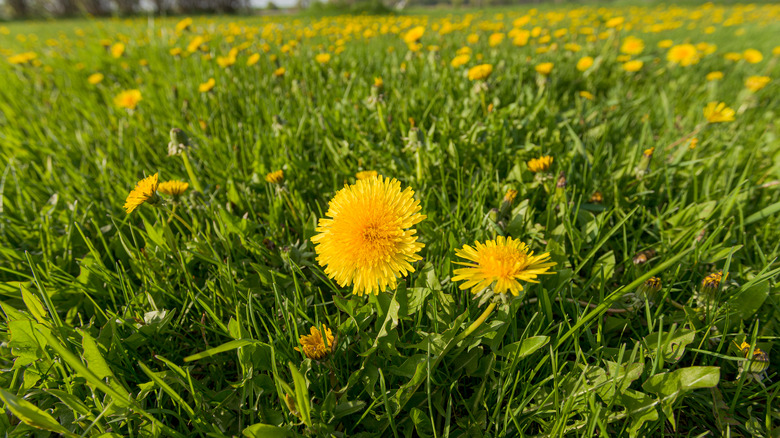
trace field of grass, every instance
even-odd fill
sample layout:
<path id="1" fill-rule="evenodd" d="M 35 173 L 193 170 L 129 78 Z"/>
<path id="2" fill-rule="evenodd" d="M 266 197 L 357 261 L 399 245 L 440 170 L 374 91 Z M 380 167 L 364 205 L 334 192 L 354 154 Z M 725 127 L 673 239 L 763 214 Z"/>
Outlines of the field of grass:
<path id="1" fill-rule="evenodd" d="M 780 81 L 780 5 L 706 6 L 566 7 L 368 17 L 273 17 L 51 21 L 0 24 L 0 363 L 1 435 L 6 436 L 247 436 L 424 437 L 531 436 L 779 436 L 780 388 L 774 348 L 780 332 Z"/>

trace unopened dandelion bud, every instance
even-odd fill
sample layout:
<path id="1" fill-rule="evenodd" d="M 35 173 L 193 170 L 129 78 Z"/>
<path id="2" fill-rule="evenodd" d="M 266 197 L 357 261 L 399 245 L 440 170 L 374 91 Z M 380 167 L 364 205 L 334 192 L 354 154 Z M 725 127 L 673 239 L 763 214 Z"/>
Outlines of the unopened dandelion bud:
<path id="1" fill-rule="evenodd" d="M 517 190 L 509 189 L 504 196 L 501 204 L 500 211 L 500 216 L 505 217 L 509 212 L 512 206 L 514 200 L 517 195 Z"/>
<path id="2" fill-rule="evenodd" d="M 716 295 L 724 276 L 722 271 L 717 271 L 719 272 L 712 273 L 706 276 L 702 281 L 698 292 L 696 298 L 697 303 L 700 307 L 704 307 L 708 308 L 716 306 Z"/>
<path id="3" fill-rule="evenodd" d="M 178 128 L 173 128 L 170 132 L 170 136 L 171 140 L 168 145 L 168 156 L 178 155 L 185 150 L 190 147 L 189 138 L 186 133 L 182 130 Z"/>
<path id="4" fill-rule="evenodd" d="M 763 373 L 769 367 L 770 363 L 769 356 L 758 347 L 754 347 L 753 350 L 752 357 L 747 357 L 750 353 L 751 345 L 746 342 L 743 342 L 739 347 L 743 355 L 749 360 L 748 371 L 749 373 L 758 374 Z"/>
<path id="5" fill-rule="evenodd" d="M 656 277 L 652 277 L 647 280 L 638 288 L 637 293 L 637 297 L 642 301 L 646 300 L 651 304 L 655 304 L 657 296 L 661 289 L 662 285 L 660 278 Z"/>
<path id="6" fill-rule="evenodd" d="M 641 179 L 645 174 L 649 173 L 653 154 L 655 149 L 653 147 L 646 149 L 643 153 L 636 171 L 636 175 L 637 179 Z"/>

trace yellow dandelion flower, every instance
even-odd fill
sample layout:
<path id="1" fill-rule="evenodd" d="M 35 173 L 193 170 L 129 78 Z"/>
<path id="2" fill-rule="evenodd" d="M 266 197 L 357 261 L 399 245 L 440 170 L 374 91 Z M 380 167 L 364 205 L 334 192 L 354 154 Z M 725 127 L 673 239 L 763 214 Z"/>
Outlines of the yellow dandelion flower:
<path id="1" fill-rule="evenodd" d="M 589 100 L 594 100 L 595 98 L 595 96 L 591 93 L 588 91 L 584 90 L 579 92 L 579 96 Z"/>
<path id="2" fill-rule="evenodd" d="M 279 67 L 273 73 L 275 77 L 281 77 L 285 75 L 286 71 L 287 70 L 283 67 Z"/>
<path id="3" fill-rule="evenodd" d="M 730 61 L 737 62 L 741 60 L 742 60 L 742 54 L 735 52 L 727 52 L 724 56 L 725 59 Z"/>
<path id="4" fill-rule="evenodd" d="M 110 47 L 110 52 L 113 58 L 120 58 L 124 52 L 125 50 L 125 46 L 123 43 L 119 42 L 114 44 Z"/>
<path id="5" fill-rule="evenodd" d="M 320 53 L 315 56 L 316 63 L 323 64 L 323 65 L 328 63 L 331 59 L 331 55 L 328 53 Z"/>
<path id="6" fill-rule="evenodd" d="M 491 74 L 493 70 L 493 66 L 490 64 L 482 64 L 474 67 L 468 70 L 468 79 L 473 81 L 476 80 L 482 80 L 488 78 Z"/>
<path id="7" fill-rule="evenodd" d="M 620 51 L 625 54 L 632 55 L 637 55 L 643 52 L 645 46 L 643 40 L 632 36 L 628 36 L 624 41 L 621 46 Z"/>
<path id="8" fill-rule="evenodd" d="M 120 93 L 114 98 L 114 103 L 117 107 L 124 108 L 132 110 L 136 108 L 137 104 L 142 100 L 142 96 L 140 91 L 136 89 L 131 90 L 127 90 Z"/>
<path id="9" fill-rule="evenodd" d="M 761 62 L 763 60 L 763 56 L 761 52 L 757 50 L 753 49 L 746 49 L 742 55 L 743 59 L 749 63 L 753 64 Z"/>
<path id="10" fill-rule="evenodd" d="M 579 59 L 576 65 L 576 69 L 581 72 L 583 72 L 589 69 L 594 64 L 594 60 L 591 56 L 586 56 Z"/>
<path id="11" fill-rule="evenodd" d="M 514 200 L 518 194 L 517 190 L 513 189 L 509 189 L 504 196 L 503 201 L 504 201 L 511 204 Z"/>
<path id="12" fill-rule="evenodd" d="M 175 27 L 175 31 L 178 33 L 182 32 L 187 29 L 191 26 L 193 22 L 192 18 L 188 17 L 185 18 L 179 21 Z"/>
<path id="13" fill-rule="evenodd" d="M 396 289 L 397 278 L 415 271 L 411 263 L 421 259 L 418 253 L 425 245 L 417 241 L 416 231 L 412 227 L 427 217 L 419 213 L 421 209 L 419 201 L 414 200 L 411 187 L 401 191 L 401 184 L 396 180 L 379 176 L 361 180 L 340 190 L 329 203 L 328 218 L 321 218 L 316 229 L 318 234 L 311 238 L 316 250 L 318 263 L 325 268 L 325 273 L 343 287 L 354 284 L 353 294 L 376 294 L 389 288 Z"/>
<path id="14" fill-rule="evenodd" d="M 87 80 L 89 84 L 95 85 L 99 83 L 104 79 L 104 75 L 101 73 L 94 73 L 88 77 Z"/>
<path id="15" fill-rule="evenodd" d="M 767 76 L 751 76 L 746 79 L 745 84 L 746 88 L 753 92 L 757 92 L 766 86 L 770 82 L 770 78 Z"/>
<path id="16" fill-rule="evenodd" d="M 123 208 L 125 209 L 128 214 L 144 203 L 148 202 L 152 205 L 156 203 L 157 198 L 158 180 L 158 175 L 156 172 L 155 174 L 145 178 L 137 183 L 135 187 L 128 195 Z"/>
<path id="17" fill-rule="evenodd" d="M 694 137 L 690 139 L 689 145 L 689 149 L 693 150 L 694 149 L 696 148 L 699 142 L 699 139 L 696 137 Z"/>
<path id="18" fill-rule="evenodd" d="M 670 39 L 666 39 L 661 41 L 657 44 L 657 47 L 662 48 L 668 48 L 672 46 L 673 46 L 674 42 Z"/>
<path id="19" fill-rule="evenodd" d="M 159 184 L 157 190 L 161 193 L 168 195 L 174 196 L 178 196 L 184 193 L 188 189 L 189 185 L 188 183 L 176 180 L 171 180 Z"/>
<path id="20" fill-rule="evenodd" d="M 283 170 L 277 170 L 266 174 L 265 179 L 266 182 L 274 184 L 279 184 L 283 181 L 284 177 Z"/>
<path id="21" fill-rule="evenodd" d="M 553 273 L 548 271 L 550 267 L 555 266 L 556 262 L 549 262 L 549 253 L 534 256 L 526 244 L 508 237 L 498 236 L 495 240 L 491 240 L 484 243 L 475 242 L 475 246 L 464 245 L 462 249 L 455 251 L 456 255 L 470 262 L 454 262 L 465 267 L 454 270 L 453 281 L 466 281 L 458 287 L 462 290 L 471 289 L 473 293 L 477 293 L 491 286 L 496 294 L 509 292 L 516 296 L 524 289 L 519 281 L 537 283 L 536 276 Z"/>
<path id="22" fill-rule="evenodd" d="M 209 91 L 214 88 L 214 87 L 216 83 L 214 78 L 209 78 L 205 83 L 201 83 L 198 88 L 199 92 L 204 93 Z"/>
<path id="23" fill-rule="evenodd" d="M 356 173 L 355 175 L 356 179 L 360 180 L 372 178 L 378 176 L 378 175 L 377 171 L 373 170 L 364 170 L 366 171 L 361 171 Z"/>
<path id="24" fill-rule="evenodd" d="M 308 358 L 316 360 L 320 360 L 326 357 L 329 353 L 333 351 L 335 339 L 330 329 L 323 326 L 324 337 L 319 329 L 315 327 L 310 327 L 310 335 L 301 335 L 299 341 L 301 347 L 295 347 L 295 350 L 302 352 Z"/>
<path id="25" fill-rule="evenodd" d="M 639 60 L 633 60 L 631 61 L 625 62 L 622 66 L 623 70 L 629 72 L 634 72 L 638 71 L 642 68 L 643 64 L 643 61 Z"/>
<path id="26" fill-rule="evenodd" d="M 249 66 L 255 65 L 260 59 L 260 55 L 259 53 L 255 53 L 255 54 L 250 55 L 248 59 L 247 60 L 246 65 Z"/>
<path id="27" fill-rule="evenodd" d="M 667 60 L 673 63 L 683 66 L 689 66 L 699 62 L 699 53 L 695 46 L 691 44 L 682 44 L 671 47 L 667 53 Z"/>
<path id="28" fill-rule="evenodd" d="M 28 63 L 37 58 L 37 54 L 34 52 L 27 52 L 14 55 L 8 57 L 8 63 L 16 65 L 24 64 Z"/>
<path id="29" fill-rule="evenodd" d="M 177 47 L 176 47 L 169 50 L 169 54 L 173 56 L 178 56 L 182 53 L 182 49 Z"/>
<path id="30" fill-rule="evenodd" d="M 552 156 L 542 156 L 542 157 L 529 160 L 527 163 L 528 169 L 532 172 L 536 173 L 543 172 L 548 170 L 552 164 L 554 159 Z"/>
<path id="31" fill-rule="evenodd" d="M 718 288 L 724 276 L 722 271 L 717 271 L 719 272 L 712 273 L 708 275 L 703 279 L 701 284 L 703 288 L 714 289 Z"/>
<path id="32" fill-rule="evenodd" d="M 544 76 L 547 76 L 552 72 L 554 65 L 552 62 L 545 62 L 539 64 L 535 66 L 535 71 L 540 74 Z"/>
<path id="33" fill-rule="evenodd" d="M 705 78 L 707 81 L 711 81 L 720 80 L 724 77 L 723 73 L 720 71 L 714 71 L 709 73 L 708 73 Z"/>
<path id="34" fill-rule="evenodd" d="M 495 47 L 499 45 L 504 39 L 505 35 L 502 33 L 494 33 L 489 36 L 488 43 L 490 47 Z"/>
<path id="35" fill-rule="evenodd" d="M 374 77 L 374 87 L 378 88 L 382 88 L 384 83 L 383 84 L 383 79 L 380 77 Z"/>
<path id="36" fill-rule="evenodd" d="M 468 54 L 461 54 L 453 58 L 450 64 L 452 67 L 456 68 L 466 64 L 470 59 L 470 55 Z"/>
<path id="37" fill-rule="evenodd" d="M 410 45 L 414 44 L 421 39 L 425 32 L 425 27 L 421 26 L 417 26 L 408 31 L 403 37 L 404 42 Z"/>
<path id="38" fill-rule="evenodd" d="M 735 111 L 722 102 L 709 102 L 703 111 L 705 117 L 709 123 L 729 122 L 734 120 Z"/>
<path id="39" fill-rule="evenodd" d="M 467 43 L 470 44 L 476 44 L 479 40 L 479 35 L 475 33 L 474 33 L 467 35 Z"/>

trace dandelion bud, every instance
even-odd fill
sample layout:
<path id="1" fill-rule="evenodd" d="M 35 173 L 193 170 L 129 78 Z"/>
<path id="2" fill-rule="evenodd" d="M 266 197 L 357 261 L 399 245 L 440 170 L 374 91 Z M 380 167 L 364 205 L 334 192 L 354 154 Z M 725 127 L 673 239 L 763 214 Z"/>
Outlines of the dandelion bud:
<path id="1" fill-rule="evenodd" d="M 662 284 L 660 278 L 656 277 L 652 277 L 647 280 L 638 288 L 637 295 L 638 298 L 643 301 L 646 299 L 650 304 L 654 304 L 656 300 L 658 293 L 662 289 Z"/>
<path id="2" fill-rule="evenodd" d="M 594 204 L 598 204 L 602 203 L 603 199 L 603 194 L 599 191 L 595 191 L 591 197 L 590 196 L 589 202 Z"/>
<path id="3" fill-rule="evenodd" d="M 168 145 L 168 156 L 178 155 L 185 150 L 190 146 L 189 138 L 186 133 L 182 130 L 178 128 L 173 128 L 170 132 L 170 136 L 171 140 Z"/>
<path id="4" fill-rule="evenodd" d="M 500 213 L 501 217 L 506 216 L 509 212 L 514 200 L 517 195 L 517 190 L 509 189 L 504 196 L 500 208 Z"/>
<path id="5" fill-rule="evenodd" d="M 724 276 L 722 271 L 717 271 L 719 272 L 712 273 L 706 276 L 701 282 L 701 286 L 696 297 L 696 300 L 699 307 L 710 308 L 716 306 L 716 295 Z"/>
<path id="6" fill-rule="evenodd" d="M 498 222 L 499 216 L 499 210 L 495 208 L 492 208 L 488 213 L 488 218 L 491 222 L 496 223 Z"/>
<path id="7" fill-rule="evenodd" d="M 742 354 L 749 359 L 748 372 L 754 374 L 759 374 L 765 371 L 770 366 L 769 355 L 757 347 L 753 348 L 753 353 L 752 358 L 748 358 L 748 354 L 750 353 L 751 345 L 744 341 L 739 347 Z"/>
<path id="8" fill-rule="evenodd" d="M 641 159 L 640 157 L 640 162 L 636 170 L 636 175 L 637 179 L 640 179 L 650 171 L 650 166 L 652 158 L 654 151 L 654 147 L 646 149 L 643 153 Z"/>

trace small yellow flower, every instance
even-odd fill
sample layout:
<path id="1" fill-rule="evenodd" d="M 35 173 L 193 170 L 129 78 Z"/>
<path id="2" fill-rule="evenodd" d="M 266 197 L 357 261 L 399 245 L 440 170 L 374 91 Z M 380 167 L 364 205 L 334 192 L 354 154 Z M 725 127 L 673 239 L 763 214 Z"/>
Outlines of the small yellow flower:
<path id="1" fill-rule="evenodd" d="M 627 62 L 623 64 L 623 70 L 627 71 L 628 72 L 634 72 L 639 71 L 642 67 L 643 65 L 643 61 L 639 60 L 633 60 Z"/>
<path id="2" fill-rule="evenodd" d="M 517 297 L 523 288 L 519 281 L 537 283 L 536 278 L 540 275 L 553 273 L 547 271 L 557 263 L 549 261 L 549 253 L 534 256 L 526 244 L 508 237 L 498 236 L 495 240 L 491 240 L 484 243 L 476 242 L 474 247 L 467 245 L 455 251 L 457 256 L 469 261 L 455 263 L 466 267 L 454 270 L 452 281 L 466 281 L 458 287 L 462 290 L 469 289 L 476 294 L 489 287 L 496 293 L 509 293 Z"/>
<path id="3" fill-rule="evenodd" d="M 720 80 L 724 77 L 723 73 L 720 71 L 715 71 L 708 73 L 705 77 L 707 81 L 711 81 Z"/>
<path id="4" fill-rule="evenodd" d="M 576 69 L 581 72 L 583 72 L 589 69 L 594 63 L 594 59 L 590 56 L 586 56 L 579 59 L 576 65 Z"/>
<path id="5" fill-rule="evenodd" d="M 193 22 L 192 18 L 188 17 L 179 21 L 175 27 L 175 32 L 180 33 L 187 29 L 191 26 Z"/>
<path id="6" fill-rule="evenodd" d="M 279 184 L 283 181 L 284 177 L 284 175 L 283 170 L 277 170 L 266 174 L 265 179 L 266 182 L 274 184 Z"/>
<path id="7" fill-rule="evenodd" d="M 529 160 L 527 163 L 528 169 L 532 172 L 537 173 L 544 172 L 548 170 L 552 164 L 554 159 L 552 156 L 542 156 L 542 157 Z"/>
<path id="8" fill-rule="evenodd" d="M 746 79 L 745 84 L 746 88 L 753 92 L 757 92 L 766 86 L 770 82 L 770 78 L 767 76 L 751 76 Z"/>
<path id="9" fill-rule="evenodd" d="M 201 36 L 195 36 L 190 42 L 187 47 L 187 51 L 191 53 L 193 53 L 197 51 L 203 44 L 206 40 Z"/>
<path id="10" fill-rule="evenodd" d="M 468 70 L 468 79 L 473 81 L 476 80 L 484 80 L 490 76 L 493 70 L 493 66 L 490 64 L 483 64 L 473 67 Z"/>
<path id="11" fill-rule="evenodd" d="M 643 40 L 632 36 L 626 38 L 621 46 L 620 51 L 625 54 L 632 55 L 637 55 L 643 52 L 645 46 Z"/>
<path id="12" fill-rule="evenodd" d="M 668 48 L 672 46 L 674 44 L 672 40 L 670 39 L 666 39 L 661 41 L 660 41 L 657 46 L 660 48 Z"/>
<path id="13" fill-rule="evenodd" d="M 735 120 L 734 116 L 736 111 L 726 106 L 726 104 L 722 102 L 714 102 L 709 102 L 703 111 L 705 117 L 709 123 L 730 122 Z"/>
<path id="14" fill-rule="evenodd" d="M 488 43 L 490 47 L 495 47 L 499 45 L 504 39 L 505 35 L 502 33 L 494 33 L 489 36 Z"/>
<path id="15" fill-rule="evenodd" d="M 595 98 L 595 96 L 591 93 L 588 91 L 587 91 L 584 90 L 579 92 L 579 96 L 589 100 L 594 100 Z"/>
<path id="16" fill-rule="evenodd" d="M 323 65 L 328 63 L 331 59 L 331 55 L 328 53 L 320 53 L 315 56 L 316 63 L 323 64 Z"/>
<path id="17" fill-rule="evenodd" d="M 136 108 L 137 104 L 142 100 L 142 96 L 140 91 L 136 89 L 131 90 L 127 90 L 120 93 L 114 98 L 114 103 L 117 107 L 124 108 L 132 110 Z"/>
<path id="18" fill-rule="evenodd" d="M 364 170 L 366 171 L 361 171 L 356 173 L 355 176 L 357 180 L 362 180 L 375 177 L 378 175 L 377 171 L 373 170 Z"/>
<path id="19" fill-rule="evenodd" d="M 461 54 L 453 58 L 450 64 L 452 67 L 456 68 L 466 64 L 470 59 L 470 55 L 468 54 Z"/>
<path id="20" fill-rule="evenodd" d="M 255 54 L 250 55 L 248 59 L 247 60 L 246 65 L 249 66 L 255 65 L 260 59 L 260 55 L 259 53 L 255 53 Z"/>
<path id="21" fill-rule="evenodd" d="M 475 33 L 474 33 L 467 35 L 467 43 L 470 44 L 476 44 L 479 40 L 479 35 Z"/>
<path id="22" fill-rule="evenodd" d="M 383 84 L 383 79 L 380 77 L 374 77 L 374 87 L 378 88 L 382 88 L 384 83 Z"/>
<path id="23" fill-rule="evenodd" d="M 22 53 L 8 57 L 8 62 L 15 65 L 26 64 L 37 58 L 37 54 L 34 52 L 26 52 Z"/>
<path id="24" fill-rule="evenodd" d="M 114 44 L 110 47 L 110 52 L 113 58 L 120 58 L 124 52 L 125 50 L 125 46 L 123 43 L 119 42 Z"/>
<path id="25" fill-rule="evenodd" d="M 287 70 L 283 67 L 279 67 L 273 73 L 275 77 L 281 77 L 285 75 L 286 71 Z"/>
<path id="26" fill-rule="evenodd" d="M 647 157 L 652 157 L 655 148 L 653 147 L 649 147 L 651 148 L 646 149 L 643 151 L 643 155 Z"/>
<path id="27" fill-rule="evenodd" d="M 214 87 L 216 83 L 214 78 L 209 78 L 205 83 L 201 83 L 198 88 L 199 92 L 204 93 L 209 91 L 214 88 Z"/>
<path id="28" fill-rule="evenodd" d="M 535 71 L 540 74 L 544 76 L 547 76 L 552 72 L 554 65 L 552 62 L 545 62 L 539 64 L 535 66 Z"/>
<path id="29" fill-rule="evenodd" d="M 724 58 L 730 61 L 737 62 L 741 60 L 742 58 L 742 54 L 734 52 L 729 52 L 724 55 Z"/>
<path id="30" fill-rule="evenodd" d="M 176 180 L 166 181 L 167 182 L 160 183 L 157 190 L 161 193 L 168 195 L 174 196 L 178 196 L 184 193 L 188 189 L 189 185 L 188 183 Z"/>
<path id="31" fill-rule="evenodd" d="M 216 60 L 217 60 L 217 64 L 222 68 L 226 68 L 231 66 L 236 63 L 236 58 L 237 57 L 228 55 L 229 56 L 218 56 Z"/>
<path id="32" fill-rule="evenodd" d="M 99 73 L 94 73 L 87 78 L 88 82 L 93 85 L 95 85 L 99 83 L 104 79 L 104 75 L 103 74 L 98 72 Z"/>
<path id="33" fill-rule="evenodd" d="M 417 43 L 422 37 L 425 32 L 425 27 L 421 26 L 417 26 L 408 31 L 403 37 L 404 41 L 407 45 L 411 45 Z"/>
<path id="34" fill-rule="evenodd" d="M 517 190 L 513 189 L 509 189 L 504 196 L 503 200 L 508 203 L 512 203 L 516 197 L 518 193 Z"/>
<path id="35" fill-rule="evenodd" d="M 699 139 L 695 137 L 692 137 L 689 143 L 689 149 L 693 150 L 694 149 L 696 148 L 699 142 Z"/>
<path id="36" fill-rule="evenodd" d="M 680 44 L 670 48 L 667 54 L 667 60 L 673 63 L 683 66 L 689 66 L 695 64 L 699 61 L 699 53 L 695 46 L 691 44 Z"/>
<path id="37" fill-rule="evenodd" d="M 148 202 L 153 205 L 157 200 L 158 179 L 158 175 L 156 172 L 155 174 L 145 178 L 137 183 L 135 187 L 128 195 L 125 203 L 124 208 L 128 214 L 144 203 Z"/>
<path id="38" fill-rule="evenodd" d="M 701 284 L 703 288 L 712 289 L 716 289 L 720 286 L 721 280 L 722 282 L 724 276 L 722 271 L 717 271 L 719 272 L 712 273 L 706 276 L 703 280 Z"/>
<path id="39" fill-rule="evenodd" d="M 182 49 L 178 47 L 175 47 L 169 50 L 169 54 L 173 56 L 178 56 L 182 53 Z"/>
<path id="40" fill-rule="evenodd" d="M 761 62 L 763 60 L 763 56 L 761 52 L 757 50 L 753 49 L 746 49 L 742 55 L 743 59 L 749 63 L 754 64 Z"/>
<path id="41" fill-rule="evenodd" d="M 301 335 L 299 340 L 301 347 L 296 347 L 295 350 L 300 351 L 308 358 L 316 360 L 321 360 L 334 350 L 335 345 L 334 344 L 335 339 L 330 329 L 323 326 L 324 338 L 321 331 L 315 327 L 310 327 L 310 335 Z"/>

